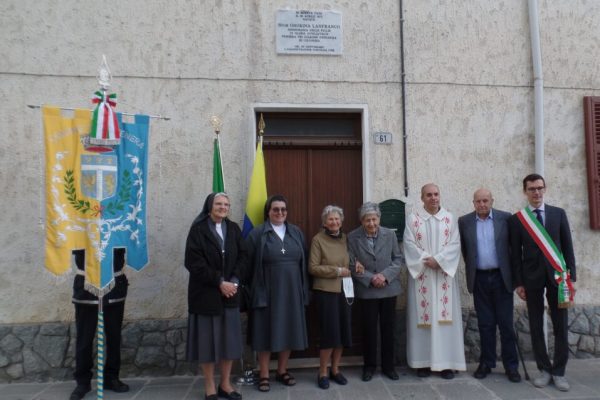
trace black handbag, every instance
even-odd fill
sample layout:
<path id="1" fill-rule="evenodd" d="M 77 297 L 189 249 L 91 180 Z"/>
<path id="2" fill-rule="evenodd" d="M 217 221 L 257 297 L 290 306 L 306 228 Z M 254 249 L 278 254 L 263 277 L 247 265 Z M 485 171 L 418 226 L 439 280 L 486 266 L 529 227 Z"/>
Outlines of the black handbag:
<path id="1" fill-rule="evenodd" d="M 249 286 L 245 285 L 240 285 L 238 289 L 240 305 L 239 306 L 240 312 L 247 312 L 250 310 L 252 301 L 251 296 L 251 291 Z"/>

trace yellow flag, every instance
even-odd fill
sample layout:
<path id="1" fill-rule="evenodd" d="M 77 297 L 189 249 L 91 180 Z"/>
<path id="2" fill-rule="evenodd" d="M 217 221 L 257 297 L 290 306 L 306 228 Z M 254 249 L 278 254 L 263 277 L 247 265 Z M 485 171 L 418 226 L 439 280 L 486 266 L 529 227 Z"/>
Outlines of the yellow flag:
<path id="1" fill-rule="evenodd" d="M 257 146 L 255 159 L 252 174 L 250 182 L 244 218 L 242 235 L 246 237 L 253 228 L 261 224 L 264 220 L 264 207 L 267 200 L 267 194 L 266 175 L 264 157 L 262 147 L 262 135 Z"/>
<path id="2" fill-rule="evenodd" d="M 99 202 L 92 197 L 84 195 L 85 187 L 94 187 L 93 176 L 89 175 L 82 180 L 81 156 L 92 156 L 96 153 L 87 152 L 81 141 L 82 135 L 87 135 L 90 129 L 91 117 L 89 110 L 75 110 L 73 118 L 63 116 L 58 108 L 44 106 L 43 111 L 45 142 L 46 172 L 46 240 L 45 265 L 48 270 L 57 275 L 67 272 L 71 267 L 71 255 L 73 250 L 82 249 L 86 251 L 85 264 L 86 281 L 98 286 L 100 279 L 100 260 L 98 256 L 98 246 L 100 242 L 100 225 L 101 210 Z"/>

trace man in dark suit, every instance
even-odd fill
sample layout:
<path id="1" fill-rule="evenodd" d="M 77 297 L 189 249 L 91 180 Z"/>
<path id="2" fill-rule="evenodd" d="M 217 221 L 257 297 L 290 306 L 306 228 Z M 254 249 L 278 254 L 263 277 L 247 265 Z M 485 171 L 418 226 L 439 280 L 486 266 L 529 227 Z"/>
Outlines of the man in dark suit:
<path id="1" fill-rule="evenodd" d="M 72 301 L 75 307 L 76 342 L 75 351 L 75 365 L 74 378 L 78 384 L 70 396 L 69 400 L 82 400 L 91 389 L 92 369 L 94 365 L 93 354 L 94 346 L 93 344 L 97 334 L 98 312 L 98 297 L 84 289 L 85 251 L 76 249 L 74 253 L 77 272 L 74 280 Z M 125 249 L 117 247 L 114 251 L 113 266 L 115 277 L 115 287 L 103 297 L 104 335 L 105 340 L 104 389 L 120 393 L 129 391 L 129 386 L 119 379 L 119 375 L 121 363 L 121 333 L 128 282 L 123 270 L 125 263 Z"/>
<path id="2" fill-rule="evenodd" d="M 537 387 L 543 387 L 553 381 L 558 390 L 569 391 L 569 384 L 564 376 L 568 357 L 568 313 L 566 308 L 559 308 L 558 299 L 558 287 L 555 277 L 555 270 L 537 244 L 531 231 L 527 229 L 525 223 L 527 219 L 522 217 L 528 213 L 521 212 L 512 216 L 509 222 L 511 239 L 511 254 L 516 292 L 527 304 L 532 345 L 537 366 L 542 374 L 532 382 Z M 570 229 L 565 210 L 544 203 L 543 198 L 546 188 L 544 178 L 537 174 L 531 174 L 523 179 L 523 191 L 528 201 L 529 215 L 538 220 L 533 226 L 541 224 L 545 229 L 559 251 L 563 256 L 572 281 L 576 280 L 575 260 Z M 545 290 L 554 332 L 555 343 L 553 363 L 550 361 L 543 335 L 544 292 Z"/>
<path id="3" fill-rule="evenodd" d="M 496 325 L 499 329 L 501 338 L 501 352 L 505 373 L 511 382 L 521 382 L 521 377 L 518 371 L 518 359 L 513 322 L 513 286 L 511 274 L 508 221 L 510 213 L 492 208 L 494 200 L 490 191 L 483 188 L 474 192 L 473 201 L 475 211 L 460 217 L 458 221 L 461 243 L 461 250 L 465 263 L 468 291 L 473 294 L 475 308 L 477 315 L 481 349 L 479 365 L 474 374 L 475 379 L 484 379 L 496 365 Z"/>

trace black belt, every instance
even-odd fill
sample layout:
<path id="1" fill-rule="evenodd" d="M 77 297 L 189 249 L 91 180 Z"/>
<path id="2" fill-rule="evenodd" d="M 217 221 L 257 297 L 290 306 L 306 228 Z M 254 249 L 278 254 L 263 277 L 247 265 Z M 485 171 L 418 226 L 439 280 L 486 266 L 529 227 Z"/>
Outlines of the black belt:
<path id="1" fill-rule="evenodd" d="M 494 268 L 490 269 L 477 269 L 477 272 L 480 273 L 492 273 L 496 272 L 500 270 L 499 268 Z"/>

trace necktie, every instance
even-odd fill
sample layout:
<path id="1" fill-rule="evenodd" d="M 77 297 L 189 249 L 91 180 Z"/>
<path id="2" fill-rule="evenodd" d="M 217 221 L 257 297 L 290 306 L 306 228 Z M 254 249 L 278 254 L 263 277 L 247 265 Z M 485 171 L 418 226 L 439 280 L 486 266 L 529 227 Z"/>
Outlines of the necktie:
<path id="1" fill-rule="evenodd" d="M 540 223 L 543 227 L 544 226 L 544 222 L 542 216 L 542 211 L 539 209 L 534 209 L 534 211 L 536 214 L 536 218 Z"/>

